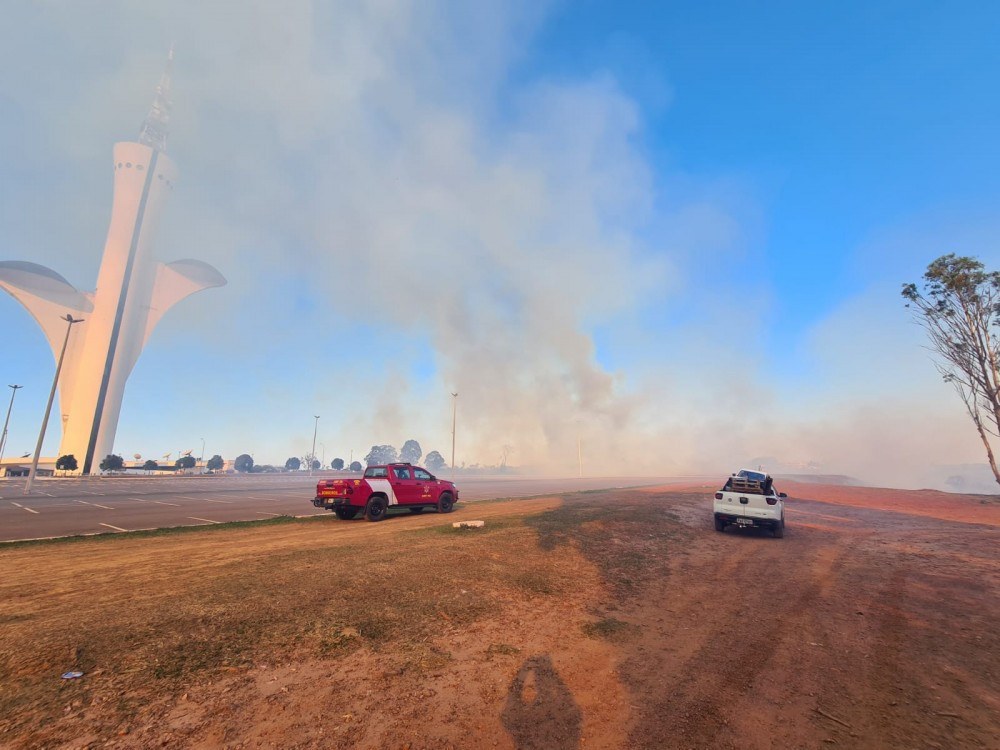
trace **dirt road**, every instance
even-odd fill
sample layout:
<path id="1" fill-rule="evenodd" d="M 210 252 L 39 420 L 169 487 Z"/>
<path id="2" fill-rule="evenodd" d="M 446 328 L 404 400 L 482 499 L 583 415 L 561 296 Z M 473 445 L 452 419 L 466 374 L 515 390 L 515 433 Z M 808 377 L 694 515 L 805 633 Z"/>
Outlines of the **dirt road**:
<path id="1" fill-rule="evenodd" d="M 977 497 L 789 484 L 788 528 L 782 541 L 757 532 L 713 531 L 708 487 L 607 491 L 466 506 L 450 516 L 402 516 L 377 524 L 320 519 L 237 529 L 209 529 L 142 538 L 119 537 L 0 549 L 0 745 L 5 747 L 598 748 L 994 748 L 1000 746 L 1000 654 L 995 633 L 1000 617 L 1000 502 Z M 454 532 L 451 520 L 485 518 L 484 532 Z M 79 680 L 60 681 L 59 674 L 74 667 L 86 672 Z"/>

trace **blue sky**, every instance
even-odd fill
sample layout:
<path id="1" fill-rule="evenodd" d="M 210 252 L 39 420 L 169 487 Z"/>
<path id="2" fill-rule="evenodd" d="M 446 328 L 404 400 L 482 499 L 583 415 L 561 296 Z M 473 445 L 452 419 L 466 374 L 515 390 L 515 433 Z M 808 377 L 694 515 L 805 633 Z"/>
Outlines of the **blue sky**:
<path id="1" fill-rule="evenodd" d="M 569 3 L 546 23 L 526 71 L 573 77 L 584 71 L 610 71 L 626 92 L 644 107 L 645 146 L 654 165 L 738 178 L 748 184 L 761 204 L 766 227 L 752 260 L 780 292 L 774 314 L 773 345 L 793 347 L 806 327 L 860 287 L 851 251 L 877 230 L 935 210 L 990 210 L 1000 195 L 1000 141 L 994 136 L 1000 126 L 1000 100 L 989 92 L 997 85 L 998 55 L 994 41 L 1000 26 L 1000 10 L 981 3 L 894 2 L 872 3 L 614 3 Z"/>
<path id="2" fill-rule="evenodd" d="M 190 299 L 162 323 L 129 382 L 116 449 L 155 455 L 208 443 L 225 455 L 246 451 L 275 462 L 304 451 L 314 412 L 322 414 L 329 454 L 416 437 L 427 452 L 450 443 L 450 391 L 458 389 L 465 422 L 460 461 L 494 464 L 503 444 L 516 446 L 512 460 L 558 471 L 572 465 L 580 436 L 594 472 L 715 470 L 761 457 L 889 482 L 935 481 L 929 466 L 982 461 L 957 399 L 941 384 L 898 297 L 899 287 L 945 251 L 972 254 L 996 267 L 1000 109 L 996 95 L 1000 10 L 981 3 L 420 3 L 242 3 L 178 3 L 164 9 L 124 0 L 108 5 L 22 3 L 8 9 L 1 40 L 0 256 L 49 264 L 82 289 L 93 286 L 110 205 L 109 151 L 114 140 L 134 139 L 170 40 L 177 41 L 174 124 L 168 149 L 183 176 L 157 245 L 160 258 L 199 257 L 220 268 L 230 284 Z M 24 384 L 12 423 L 12 445 L 31 445 L 51 373 L 51 357 L 26 315 L 7 297 L 0 298 L 0 326 L 19 340 L 0 360 L 0 376 Z M 413 283 L 392 283 L 394 269 L 406 269 Z"/>

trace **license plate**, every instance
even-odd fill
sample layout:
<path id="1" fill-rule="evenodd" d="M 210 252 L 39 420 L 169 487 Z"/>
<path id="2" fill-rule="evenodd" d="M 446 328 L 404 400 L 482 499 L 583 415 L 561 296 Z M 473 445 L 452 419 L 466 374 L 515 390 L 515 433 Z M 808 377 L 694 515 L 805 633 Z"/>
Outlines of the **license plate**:
<path id="1" fill-rule="evenodd" d="M 753 520 L 743 518 L 739 518 L 737 521 L 737 525 L 746 526 L 753 526 Z"/>

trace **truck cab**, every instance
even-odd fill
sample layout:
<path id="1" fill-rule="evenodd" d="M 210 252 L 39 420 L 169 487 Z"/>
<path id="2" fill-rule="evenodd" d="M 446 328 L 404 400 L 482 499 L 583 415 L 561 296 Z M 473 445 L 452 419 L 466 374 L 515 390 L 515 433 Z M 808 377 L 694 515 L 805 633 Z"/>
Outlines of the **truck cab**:
<path id="1" fill-rule="evenodd" d="M 784 501 L 787 495 L 775 489 L 772 477 L 765 472 L 742 469 L 729 477 L 721 490 L 714 494 L 714 521 L 716 530 L 721 532 L 731 525 L 740 528 L 758 527 L 770 530 L 775 538 L 782 538 L 785 524 L 784 513 Z"/>

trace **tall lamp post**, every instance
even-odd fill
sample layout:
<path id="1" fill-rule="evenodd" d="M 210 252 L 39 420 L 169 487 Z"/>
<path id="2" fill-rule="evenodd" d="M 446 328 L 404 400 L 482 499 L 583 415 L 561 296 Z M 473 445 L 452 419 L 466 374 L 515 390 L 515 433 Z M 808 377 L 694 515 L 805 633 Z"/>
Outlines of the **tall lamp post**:
<path id="1" fill-rule="evenodd" d="M 320 417 L 319 415 L 314 415 L 314 433 L 311 452 L 309 458 L 309 476 L 312 476 L 315 452 L 316 441 L 318 429 L 318 421 Z"/>
<path id="2" fill-rule="evenodd" d="M 83 319 L 75 319 L 68 313 L 63 319 L 67 321 L 67 329 L 62 348 L 60 352 L 54 377 L 33 458 L 28 477 L 24 489 L 24 495 L 29 495 L 36 475 L 39 458 L 60 374 L 70 334 L 72 329 L 72 325 L 83 321 Z"/>
<path id="3" fill-rule="evenodd" d="M 456 429 L 457 401 L 458 393 L 454 391 L 451 395 L 453 396 L 453 418 L 452 441 L 451 463 L 452 467 L 452 478 L 454 481 L 456 472 L 455 461 L 455 449 Z"/>
<path id="4" fill-rule="evenodd" d="M 2 462 L 3 454 L 8 433 L 8 426 L 16 391 L 24 386 L 18 385 L 9 385 L 8 387 L 12 389 L 12 394 L 2 434 L 0 437 L 0 466 L 2 466 Z"/>

